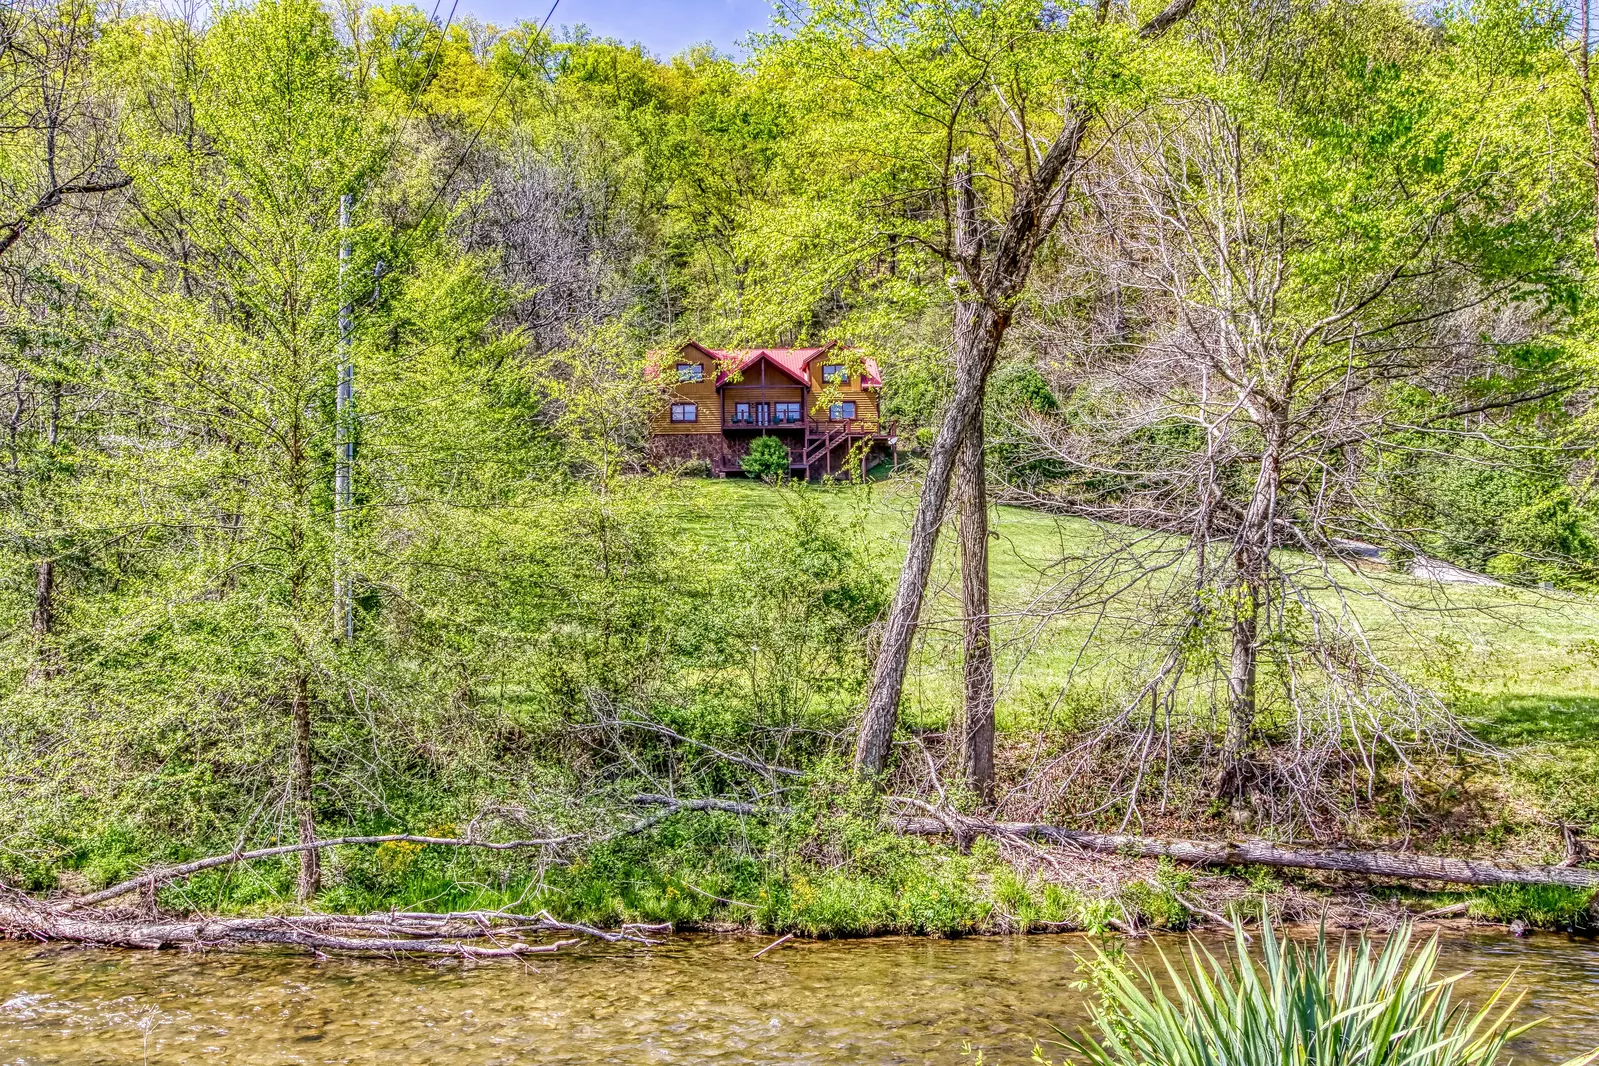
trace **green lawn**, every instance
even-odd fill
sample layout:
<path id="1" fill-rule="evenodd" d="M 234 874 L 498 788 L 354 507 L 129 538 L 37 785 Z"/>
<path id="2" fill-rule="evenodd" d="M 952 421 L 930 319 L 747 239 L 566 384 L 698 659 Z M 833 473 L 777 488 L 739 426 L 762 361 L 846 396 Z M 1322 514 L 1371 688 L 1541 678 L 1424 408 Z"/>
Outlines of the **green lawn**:
<path id="1" fill-rule="evenodd" d="M 1350 612 L 1384 658 L 1410 679 L 1438 692 L 1489 742 L 1522 753 L 1514 772 L 1552 809 L 1584 814 L 1589 804 L 1574 793 L 1591 793 L 1599 778 L 1599 604 L 1589 597 L 1517 589 L 1435 585 L 1384 571 L 1344 572 Z M 1000 731 L 1071 726 L 1075 711 L 1093 711 L 1126 694 L 1117 684 L 1165 650 L 1147 629 L 1148 596 L 1167 576 L 1157 571 L 1110 601 L 1051 614 L 1064 589 L 1114 541 L 1137 535 L 1130 531 L 1003 506 L 995 516 L 991 560 L 1001 687 L 998 710 Z M 907 688 L 906 717 L 914 725 L 939 727 L 959 703 L 959 587 L 951 537 L 944 537 L 932 581 L 917 660 Z M 708 538 L 754 537 L 783 514 L 776 488 L 737 479 L 683 482 L 672 504 L 685 535 Z M 884 575 L 896 573 L 916 498 L 910 485 L 889 482 L 809 489 L 845 524 L 857 520 Z"/>

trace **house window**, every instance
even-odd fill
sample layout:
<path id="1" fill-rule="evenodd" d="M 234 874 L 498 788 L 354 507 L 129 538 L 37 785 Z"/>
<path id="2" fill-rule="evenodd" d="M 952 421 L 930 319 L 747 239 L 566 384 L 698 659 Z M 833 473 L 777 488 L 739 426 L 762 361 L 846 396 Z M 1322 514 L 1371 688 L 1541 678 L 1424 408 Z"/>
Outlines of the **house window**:
<path id="1" fill-rule="evenodd" d="M 843 401 L 832 404 L 830 408 L 830 419 L 836 421 L 856 419 L 856 403 L 852 401 Z"/>
<path id="2" fill-rule="evenodd" d="M 849 379 L 846 366 L 842 364 L 824 364 L 822 380 L 826 383 L 847 384 Z"/>
<path id="3" fill-rule="evenodd" d="M 781 402 L 775 404 L 774 418 L 775 424 L 798 424 L 801 420 L 801 404 L 797 402 Z"/>
<path id="4" fill-rule="evenodd" d="M 748 423 L 752 422 L 751 407 L 748 402 L 740 402 L 735 404 L 735 408 L 732 420 L 735 423 Z"/>
<path id="5" fill-rule="evenodd" d="M 678 403 L 671 405 L 671 422 L 676 423 L 690 423 L 697 422 L 697 405 L 692 403 Z"/>
<path id="6" fill-rule="evenodd" d="M 703 365 L 698 363 L 678 363 L 677 368 L 678 380 L 684 382 L 698 382 L 703 381 Z"/>

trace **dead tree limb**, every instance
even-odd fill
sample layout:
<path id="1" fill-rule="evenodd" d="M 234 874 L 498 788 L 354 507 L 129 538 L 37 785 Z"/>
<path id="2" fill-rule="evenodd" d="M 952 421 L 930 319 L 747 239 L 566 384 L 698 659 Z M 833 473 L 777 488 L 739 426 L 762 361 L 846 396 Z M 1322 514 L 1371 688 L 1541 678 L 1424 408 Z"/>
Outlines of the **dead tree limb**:
<path id="1" fill-rule="evenodd" d="M 554 952 L 586 938 L 607 942 L 658 943 L 647 934 L 667 931 L 668 926 L 625 925 L 616 933 L 556 920 L 543 910 L 531 916 L 498 910 L 424 914 L 399 912 L 362 915 L 314 914 L 232 918 L 209 917 L 145 920 L 71 914 L 20 893 L 0 892 L 0 930 L 6 937 L 142 948 L 274 945 L 344 953 L 449 955 L 467 958 L 495 958 Z M 565 939 L 530 941 L 525 937 L 565 933 L 578 935 Z"/>
<path id="2" fill-rule="evenodd" d="M 64 899 L 51 904 L 52 909 L 64 912 L 98 904 L 146 888 L 150 888 L 212 868 L 265 858 L 344 845 L 397 843 L 473 847 L 495 850 L 508 850 L 553 846 L 581 839 L 580 834 L 552 838 L 495 842 L 469 839 L 433 837 L 408 834 L 387 834 L 371 836 L 346 836 L 217 855 L 174 866 L 156 868 L 92 894 Z"/>
<path id="3" fill-rule="evenodd" d="M 668 807 L 667 814 L 676 813 L 680 811 L 718 811 L 746 816 L 757 814 L 757 808 L 749 803 L 712 798 L 684 799 L 658 794 L 639 794 L 632 797 L 632 802 L 639 805 Z"/>
<path id="4" fill-rule="evenodd" d="M 580 942 L 574 939 L 534 942 L 522 939 L 531 934 L 571 933 L 599 941 L 653 943 L 646 934 L 670 930 L 670 925 L 626 924 L 617 932 L 557 920 L 544 910 L 530 916 L 505 910 L 438 913 L 395 912 L 361 915 L 309 914 L 230 918 L 206 916 L 141 918 L 86 909 L 204 871 L 242 862 L 340 846 L 396 843 L 503 850 L 550 847 L 605 838 L 577 834 L 507 841 L 401 834 L 337 837 L 210 856 L 195 861 L 156 868 L 95 893 L 58 900 L 43 900 L 0 886 L 0 938 L 68 941 L 139 948 L 268 945 L 294 946 L 316 951 L 393 955 L 411 953 L 490 958 L 549 952 Z M 748 816 L 758 812 L 754 804 L 714 798 L 681 799 L 664 795 L 640 794 L 630 798 L 633 804 L 660 809 L 608 836 L 636 834 L 682 811 L 719 811 Z"/>
<path id="5" fill-rule="evenodd" d="M 1087 832 L 1037 823 L 985 821 L 961 818 L 963 828 L 974 835 L 1006 836 L 1074 846 L 1088 850 L 1142 857 L 1166 857 L 1193 865 L 1261 865 L 1285 868 L 1312 869 L 1375 876 L 1478 885 L 1519 883 L 1560 885 L 1585 889 L 1599 889 L 1599 870 L 1386 852 L 1299 848 L 1258 840 L 1216 842 Z M 900 817 L 893 822 L 900 831 L 920 835 L 950 834 L 949 815 L 943 818 Z"/>
<path id="6" fill-rule="evenodd" d="M 1196 5 L 1196 0 L 1173 0 L 1154 17 L 1140 27 L 1138 35 L 1141 39 L 1150 40 L 1158 38 L 1188 15 Z"/>
<path id="7" fill-rule="evenodd" d="M 404 834 L 384 834 L 364 836 L 346 836 L 215 855 L 181 864 L 156 868 L 94 893 L 51 902 L 47 906 L 62 913 L 100 904 L 143 889 L 148 889 L 210 869 L 254 860 L 346 845 L 375 845 L 394 843 L 506 850 L 553 847 L 589 839 L 580 833 L 545 838 L 497 841 Z M 635 804 L 667 807 L 659 816 L 623 830 L 627 833 L 637 832 L 678 811 L 718 811 L 746 815 L 755 814 L 755 807 L 751 804 L 715 799 L 681 799 L 658 795 L 645 794 L 632 797 Z"/>
<path id="8" fill-rule="evenodd" d="M 802 771 L 794 768 L 765 763 L 759 760 L 729 752 L 702 741 L 686 736 L 658 723 L 632 718 L 617 717 L 613 721 L 615 725 L 629 727 L 649 732 L 699 748 L 723 760 L 764 774 L 797 777 L 802 776 Z"/>

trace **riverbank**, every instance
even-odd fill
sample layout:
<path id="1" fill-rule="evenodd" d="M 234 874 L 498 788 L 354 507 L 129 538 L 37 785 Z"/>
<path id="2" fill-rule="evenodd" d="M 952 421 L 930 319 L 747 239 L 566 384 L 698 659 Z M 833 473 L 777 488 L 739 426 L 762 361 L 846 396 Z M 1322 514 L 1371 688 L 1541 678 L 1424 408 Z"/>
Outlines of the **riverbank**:
<path id="1" fill-rule="evenodd" d="M 783 491 L 753 483 L 678 480 L 651 500 L 654 532 L 686 549 L 668 578 L 698 596 L 668 636 L 680 672 L 667 687 L 653 658 L 627 659 L 600 680 L 655 702 L 620 703 L 551 649 L 534 680 L 464 686 L 444 714 L 403 722 L 374 795 L 347 784 L 348 765 L 335 763 L 318 786 L 321 836 L 407 833 L 433 837 L 560 838 L 563 844 L 508 853 L 394 842 L 326 851 L 314 908 L 334 913 L 543 909 L 563 920 L 614 929 L 626 921 L 831 938 L 889 935 L 948 937 L 1039 929 L 1168 930 L 1219 924 L 1265 897 L 1287 917 L 1333 912 L 1350 926 L 1463 903 L 1481 920 L 1549 929 L 1585 927 L 1589 900 L 1572 889 L 1511 887 L 1443 893 L 1257 868 L 1197 873 L 1156 862 L 973 840 L 968 849 L 888 831 L 889 815 L 851 781 L 845 763 L 864 677 L 854 659 L 819 682 L 812 665 L 839 632 L 811 601 L 752 602 L 746 570 L 768 551 L 824 605 L 857 594 L 897 566 L 914 486 L 896 484 Z M 1590 599 L 1511 589 L 1436 590 L 1400 576 L 1362 607 L 1371 638 L 1441 693 L 1488 747 L 1438 753 L 1396 771 L 1390 760 L 1368 778 L 1350 761 L 1336 798 L 1269 782 L 1240 807 L 1218 804 L 1204 708 L 1190 708 L 1146 774 L 1133 817 L 1116 789 L 1133 749 L 1098 739 L 1129 641 L 1101 627 L 1091 659 L 1080 654 L 1100 616 L 1063 608 L 1051 591 L 1116 530 L 999 507 L 993 565 L 998 654 L 1000 817 L 1213 841 L 1249 837 L 1540 864 L 1580 861 L 1583 835 L 1599 823 L 1598 626 Z M 52 803 L 11 801 L 0 880 L 42 898 L 83 895 L 158 865 L 298 839 L 280 792 L 247 801 L 213 783 L 224 773 L 214 751 L 173 730 L 105 763 L 110 784 L 52 785 Z M 947 546 L 938 564 L 889 792 L 938 805 L 952 769 L 946 734 L 958 696 L 958 588 Z M 169 914 L 267 915 L 299 912 L 293 857 L 214 870 L 168 885 L 139 905 Z M 759 803 L 760 817 L 706 810 L 653 822 L 627 802 L 638 790 Z M 39 730 L 30 774 L 49 762 L 74 733 L 70 719 Z M 318 740 L 353 765 L 363 756 L 330 727 Z M 672 607 L 649 597 L 626 615 L 657 619 Z M 763 633 L 792 641 L 774 650 Z"/>
<path id="2" fill-rule="evenodd" d="M 1494 924 L 1512 929 L 1587 932 L 1596 927 L 1595 889 L 1558 884 L 1437 885 L 1426 880 L 1359 876 L 1343 865 L 1361 853 L 1323 851 L 1343 869 L 1258 864 L 1200 865 L 1133 853 L 1137 840 L 1162 846 L 1180 843 L 1135 837 L 1086 850 L 1070 841 L 989 829 L 955 846 L 938 835 L 907 835 L 863 816 L 837 816 L 804 822 L 801 815 L 683 809 L 641 833 L 620 833 L 533 874 L 499 852 L 422 839 L 344 844 L 324 849 L 327 889 L 310 908 L 290 902 L 295 870 L 292 852 L 235 863 L 229 855 L 153 872 L 96 893 L 45 892 L 9 915 L 0 897 L 0 926 L 14 936 L 79 939 L 142 946 L 247 946 L 265 939 L 318 951 L 404 950 L 316 938 L 320 935 L 419 936 L 451 913 L 472 937 L 491 922 L 516 928 L 513 935 L 462 948 L 496 954 L 533 934 L 595 936 L 642 927 L 830 939 L 908 935 L 936 938 L 1066 931 L 1124 935 L 1230 929 L 1259 922 L 1264 908 L 1278 922 L 1321 924 L 1344 929 L 1388 929 L 1408 921 Z M 1593 881 L 1585 870 L 1461 864 L 1463 877 L 1520 876 Z M 1428 870 L 1454 860 L 1390 854 L 1389 858 Z M 514 916 L 546 914 L 536 928 Z M 1318 854 L 1301 850 L 1287 857 L 1307 861 Z M 957 834 L 964 823 L 945 813 Z"/>

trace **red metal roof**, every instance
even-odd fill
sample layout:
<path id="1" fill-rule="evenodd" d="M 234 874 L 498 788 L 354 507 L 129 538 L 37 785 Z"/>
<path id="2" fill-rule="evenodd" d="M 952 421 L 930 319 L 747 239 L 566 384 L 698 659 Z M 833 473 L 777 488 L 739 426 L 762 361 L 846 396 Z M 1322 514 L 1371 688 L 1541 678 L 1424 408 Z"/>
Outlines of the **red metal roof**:
<path id="1" fill-rule="evenodd" d="M 811 348 L 794 349 L 774 348 L 749 350 L 722 350 L 715 352 L 718 362 L 727 367 L 717 376 L 716 385 L 719 389 L 737 375 L 745 384 L 750 382 L 750 374 L 763 357 L 801 385 L 809 385 L 807 364 L 810 357 L 825 349 Z"/>
<path id="2" fill-rule="evenodd" d="M 718 374 L 714 384 L 720 389 L 734 374 L 741 374 L 751 368 L 763 357 L 802 384 L 809 384 L 808 364 L 822 353 L 837 350 L 842 361 L 848 362 L 847 348 L 835 344 L 806 348 L 769 348 L 730 350 L 711 349 L 690 341 L 685 348 L 691 345 L 715 360 L 723 369 Z M 868 356 L 863 359 L 863 372 L 859 384 L 864 387 L 880 387 L 882 383 L 876 360 Z M 646 374 L 652 378 L 658 375 L 667 358 L 679 356 L 684 349 L 680 348 L 659 355 L 647 365 Z"/>

